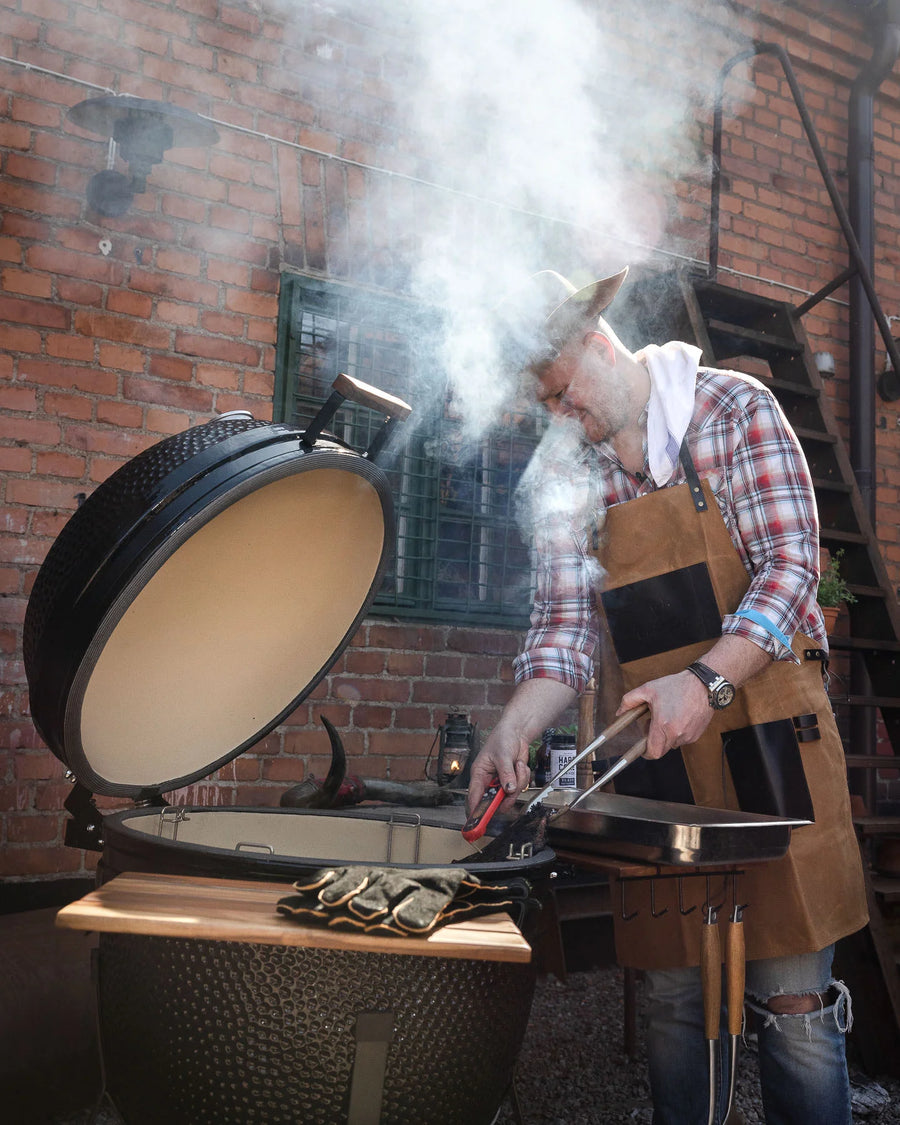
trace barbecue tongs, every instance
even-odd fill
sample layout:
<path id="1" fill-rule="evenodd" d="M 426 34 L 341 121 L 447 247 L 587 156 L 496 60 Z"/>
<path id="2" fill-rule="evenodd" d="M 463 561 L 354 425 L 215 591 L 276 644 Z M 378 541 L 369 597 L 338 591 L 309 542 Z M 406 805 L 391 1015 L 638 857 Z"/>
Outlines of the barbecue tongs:
<path id="1" fill-rule="evenodd" d="M 587 746 L 561 768 L 528 804 L 520 814 L 519 819 L 531 811 L 552 792 L 558 779 L 637 719 L 649 711 L 648 704 L 642 704 L 620 716 Z M 498 778 L 495 777 L 485 792 L 485 796 L 475 812 L 463 826 L 462 835 L 469 842 L 479 839 L 484 833 L 491 819 L 505 796 Z M 643 755 L 646 748 L 646 738 L 642 737 L 633 745 L 603 774 L 586 789 L 577 794 L 575 799 L 550 814 L 553 819 L 572 809 L 591 794 L 608 783 L 634 761 Z"/>

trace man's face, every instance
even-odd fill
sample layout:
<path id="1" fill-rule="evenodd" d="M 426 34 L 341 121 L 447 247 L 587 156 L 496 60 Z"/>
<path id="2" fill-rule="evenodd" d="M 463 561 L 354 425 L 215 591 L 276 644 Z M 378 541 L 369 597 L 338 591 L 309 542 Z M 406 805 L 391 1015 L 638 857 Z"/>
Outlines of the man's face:
<path id="1" fill-rule="evenodd" d="M 593 333 L 566 344 L 555 358 L 532 370 L 536 380 L 536 398 L 551 414 L 578 419 L 588 440 L 595 443 L 613 438 L 627 420 L 627 401 L 624 383 L 607 359 L 605 349 L 593 345 Z"/>

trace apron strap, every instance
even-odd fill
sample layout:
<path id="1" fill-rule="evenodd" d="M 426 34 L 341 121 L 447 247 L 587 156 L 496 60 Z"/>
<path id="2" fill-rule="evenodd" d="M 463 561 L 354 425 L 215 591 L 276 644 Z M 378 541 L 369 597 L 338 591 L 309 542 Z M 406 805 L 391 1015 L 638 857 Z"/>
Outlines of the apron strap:
<path id="1" fill-rule="evenodd" d="M 703 512 L 707 510 L 708 506 L 702 490 L 701 483 L 688 448 L 686 436 L 682 442 L 679 453 L 679 458 L 685 473 L 686 480 L 689 486 L 690 494 L 696 511 Z"/>

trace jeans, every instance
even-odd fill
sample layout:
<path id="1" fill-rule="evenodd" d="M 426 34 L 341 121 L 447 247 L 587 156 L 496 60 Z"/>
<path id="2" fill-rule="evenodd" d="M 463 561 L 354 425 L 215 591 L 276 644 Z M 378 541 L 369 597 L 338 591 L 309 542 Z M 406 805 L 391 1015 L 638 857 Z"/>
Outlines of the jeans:
<path id="1" fill-rule="evenodd" d="M 756 1025 L 762 1093 L 767 1125 L 850 1125 L 852 1119 L 844 1037 L 852 1022 L 850 999 L 846 985 L 830 977 L 834 946 L 829 946 L 817 953 L 747 962 L 745 1001 Z M 653 1125 L 707 1125 L 709 1095 L 708 1042 L 705 1038 L 699 968 L 647 971 L 646 976 L 648 1053 L 654 1110 Z M 805 995 L 819 993 L 824 999 L 815 1011 L 796 1015 L 774 1015 L 765 1003 L 775 995 Z M 718 1055 L 721 1061 L 716 1123 L 724 1117 L 728 1091 L 728 1036 L 723 1031 L 719 1039 Z"/>

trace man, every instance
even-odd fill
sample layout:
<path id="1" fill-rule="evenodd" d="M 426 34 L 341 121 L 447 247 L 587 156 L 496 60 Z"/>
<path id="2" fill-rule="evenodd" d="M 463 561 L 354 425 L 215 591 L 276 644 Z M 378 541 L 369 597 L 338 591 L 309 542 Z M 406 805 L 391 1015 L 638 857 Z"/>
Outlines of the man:
<path id="1" fill-rule="evenodd" d="M 850 814 L 842 747 L 822 683 L 826 640 L 815 597 L 818 575 L 818 532 L 814 496 L 802 452 L 776 401 L 756 379 L 698 367 L 700 350 L 678 342 L 630 353 L 600 314 L 616 295 L 626 271 L 579 289 L 546 270 L 500 308 L 508 336 L 536 396 L 566 432 L 575 427 L 579 440 L 574 453 L 552 426 L 548 452 L 540 450 L 528 474 L 538 487 L 538 588 L 531 629 L 516 666 L 517 688 L 473 765 L 468 803 L 472 811 L 495 773 L 511 799 L 529 783 L 528 746 L 583 691 L 596 659 L 600 677 L 607 656 L 620 680 L 618 713 L 649 704 L 644 793 L 719 808 L 748 808 L 759 795 L 761 777 L 774 773 L 790 779 L 773 799 L 814 824 L 794 830 L 787 856 L 765 864 L 745 864 L 739 882 L 725 880 L 717 891 L 703 878 L 684 878 L 676 900 L 674 879 L 649 886 L 628 883 L 630 919 L 616 918 L 619 962 L 647 970 L 648 1044 L 655 1125 L 701 1125 L 711 1119 L 708 1063 L 698 971 L 701 923 L 730 895 L 735 906 L 746 903 L 747 1005 L 756 1013 L 764 1104 L 771 1125 L 849 1125 L 851 1114 L 844 1045 L 851 1014 L 846 987 L 830 976 L 834 942 L 867 922 L 861 866 Z M 564 482 L 571 482 L 578 500 L 565 499 Z"/>

